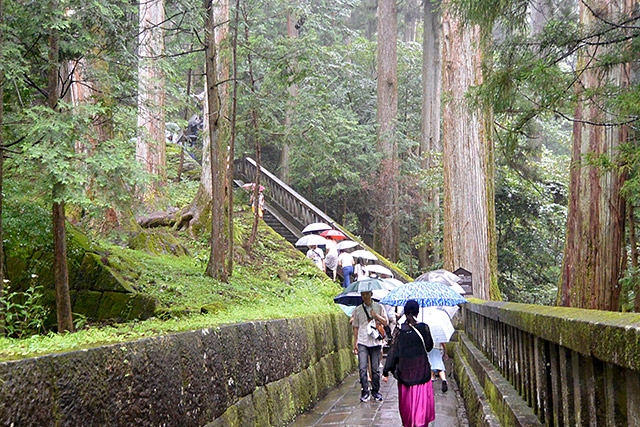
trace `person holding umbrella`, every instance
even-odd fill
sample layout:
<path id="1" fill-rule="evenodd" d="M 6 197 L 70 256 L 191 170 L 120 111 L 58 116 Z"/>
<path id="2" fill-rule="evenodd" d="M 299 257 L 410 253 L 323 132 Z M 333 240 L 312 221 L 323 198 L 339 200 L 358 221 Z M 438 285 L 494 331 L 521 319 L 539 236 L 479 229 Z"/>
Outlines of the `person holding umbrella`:
<path id="1" fill-rule="evenodd" d="M 397 380 L 398 386 L 399 411 L 404 427 L 426 426 L 435 419 L 435 406 L 428 352 L 434 347 L 429 327 L 424 323 L 418 323 L 416 319 L 421 308 L 416 300 L 408 300 L 404 306 L 404 311 L 407 321 L 402 325 L 387 357 L 383 371 L 383 381 L 388 382 L 388 372 L 392 372 Z"/>
<path id="2" fill-rule="evenodd" d="M 347 288 L 351 284 L 351 280 L 350 276 L 354 271 L 354 258 L 344 249 L 339 249 L 338 263 L 338 267 L 342 267 L 343 279 L 343 288 Z"/>
<path id="3" fill-rule="evenodd" d="M 364 288 L 360 291 L 363 302 L 354 309 L 351 318 L 354 336 L 354 354 L 358 354 L 360 385 L 361 383 L 361 402 L 368 402 L 371 396 L 377 401 L 383 401 L 383 396 L 379 393 L 380 385 L 380 364 L 383 342 L 378 333 L 375 323 L 379 323 L 384 326 L 388 325 L 387 317 L 384 310 L 379 303 L 372 300 L 372 291 Z M 371 393 L 370 395 L 368 376 L 369 358 L 371 362 L 370 368 L 371 370 Z"/>

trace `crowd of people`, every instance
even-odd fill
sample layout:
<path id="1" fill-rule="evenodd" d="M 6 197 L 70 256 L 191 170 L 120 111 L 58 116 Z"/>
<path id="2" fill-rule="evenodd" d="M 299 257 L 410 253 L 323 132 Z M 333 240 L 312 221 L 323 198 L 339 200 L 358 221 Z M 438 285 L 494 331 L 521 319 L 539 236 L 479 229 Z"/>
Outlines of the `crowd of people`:
<path id="1" fill-rule="evenodd" d="M 398 388 L 399 410 L 404 427 L 426 426 L 435 419 L 435 405 L 433 383 L 439 377 L 441 381 L 441 389 L 443 393 L 448 391 L 445 362 L 448 357 L 445 343 L 434 341 L 428 325 L 420 320 L 428 316 L 428 312 L 421 313 L 421 308 L 415 300 L 410 300 L 402 307 L 394 307 L 381 304 L 374 299 L 371 291 L 360 291 L 362 303 L 355 307 L 351 313 L 350 321 L 353 329 L 353 352 L 358 358 L 359 377 L 361 388 L 361 402 L 365 403 L 372 399 L 376 401 L 384 401 L 380 392 L 381 380 L 387 383 L 390 372 L 396 379 Z M 357 253 L 348 248 L 341 247 L 339 243 L 343 238 L 331 238 L 326 232 L 326 245 L 309 245 L 306 255 L 316 266 L 336 282 L 338 270 L 343 274 L 342 288 L 349 287 L 353 277 L 358 281 L 373 277 L 390 277 L 390 275 L 380 275 L 369 271 L 370 265 L 368 260 L 351 255 Z M 385 346 L 389 350 L 383 364 Z M 382 334 L 379 328 L 385 330 Z"/>

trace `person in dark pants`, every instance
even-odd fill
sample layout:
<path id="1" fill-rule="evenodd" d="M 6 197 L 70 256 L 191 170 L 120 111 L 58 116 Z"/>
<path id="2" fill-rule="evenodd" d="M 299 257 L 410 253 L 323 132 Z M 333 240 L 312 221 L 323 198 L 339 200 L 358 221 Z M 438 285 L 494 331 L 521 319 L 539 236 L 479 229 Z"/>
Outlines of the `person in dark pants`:
<path id="1" fill-rule="evenodd" d="M 404 311 L 407 321 L 401 326 L 387 357 L 383 371 L 383 381 L 388 382 L 388 373 L 392 372 L 397 379 L 398 389 L 399 410 L 402 421 L 404 427 L 426 426 L 435 419 L 435 410 L 433 388 L 431 380 L 431 368 L 429 363 L 428 354 L 433 348 L 433 340 L 428 326 L 424 323 L 419 323 L 415 320 L 419 312 L 419 303 L 414 300 L 408 300 L 404 307 Z"/>
<path id="2" fill-rule="evenodd" d="M 372 300 L 372 295 L 371 291 L 360 292 L 364 303 L 355 308 L 352 314 L 351 321 L 354 334 L 354 353 L 358 355 L 359 367 L 359 372 L 361 387 L 361 402 L 368 402 L 371 396 L 376 400 L 382 402 L 383 398 L 379 391 L 380 387 L 380 364 L 383 340 L 378 337 L 379 335 L 375 326 L 375 321 L 384 326 L 388 325 L 388 322 L 385 311 L 380 304 Z M 369 388 L 368 373 L 369 359 L 371 363 L 371 394 Z"/>

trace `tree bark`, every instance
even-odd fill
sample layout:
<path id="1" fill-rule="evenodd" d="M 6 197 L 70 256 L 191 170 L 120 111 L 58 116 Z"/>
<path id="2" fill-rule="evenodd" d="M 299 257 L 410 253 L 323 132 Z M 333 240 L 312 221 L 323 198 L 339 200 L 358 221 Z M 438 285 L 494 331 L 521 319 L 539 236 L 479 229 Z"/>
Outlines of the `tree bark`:
<path id="1" fill-rule="evenodd" d="M 232 49 L 232 88 L 231 101 L 230 134 L 228 165 L 227 191 L 228 201 L 228 233 L 227 256 L 227 270 L 230 277 L 233 273 L 234 247 L 234 209 L 233 188 L 235 143 L 236 133 L 237 103 L 237 45 L 238 33 L 240 0 L 236 0 L 234 18 L 235 23 L 231 49 Z"/>
<path id="2" fill-rule="evenodd" d="M 297 84 L 293 81 L 293 77 L 290 76 L 288 90 L 289 96 L 288 107 L 285 116 L 285 124 L 286 132 L 288 135 L 293 120 L 294 108 L 296 103 L 296 99 L 298 95 L 298 89 Z M 285 139 L 283 142 L 280 163 L 280 179 L 287 184 L 290 184 L 290 150 L 291 148 L 289 142 Z M 296 20 L 294 16 L 293 18 L 288 10 L 287 15 L 287 34 L 289 39 L 297 39 L 300 33 L 296 27 Z M 295 67 L 295 60 L 291 62 Z"/>
<path id="3" fill-rule="evenodd" d="M 575 113 L 569 192 L 569 203 L 566 238 L 561 281 L 558 296 L 558 304 L 564 306 L 615 311 L 619 310 L 621 262 L 625 220 L 625 204 L 620 193 L 625 177 L 617 166 L 606 169 L 587 162 L 589 157 L 607 156 L 616 164 L 619 147 L 627 141 L 628 129 L 624 126 L 599 126 L 587 123 L 615 122 L 614 118 L 602 108 L 606 101 L 598 96 L 598 89 L 607 84 L 623 87 L 628 86 L 630 69 L 628 65 L 618 65 L 605 69 L 597 66 L 600 56 L 607 53 L 605 48 L 588 46 L 578 52 L 576 93 L 578 100 Z M 590 9 L 580 3 L 580 21 L 586 28 L 603 20 L 630 13 L 624 2 L 603 0 L 589 3 L 592 10 L 597 11 L 601 17 L 594 17 Z"/>
<path id="4" fill-rule="evenodd" d="M 56 300 L 56 309 L 58 332 L 73 332 L 74 328 L 72 320 L 72 313 L 69 290 L 66 239 L 64 200 L 61 199 L 64 187 L 62 183 L 54 183 L 53 188 L 52 222 L 53 228 L 54 254 L 54 276 Z M 48 105 L 50 109 L 56 110 L 58 106 L 58 74 L 59 52 L 59 37 L 57 28 L 51 28 L 49 35 L 49 49 L 48 58 L 49 62 L 48 83 Z"/>
<path id="5" fill-rule="evenodd" d="M 498 298 L 495 243 L 495 220 L 493 190 L 493 147 L 486 114 L 468 104 L 464 97 L 470 87 L 482 84 L 482 62 L 480 28 L 470 25 L 465 25 L 445 7 L 443 14 L 443 37 L 442 56 L 443 64 L 442 91 L 449 96 L 443 107 L 443 131 L 442 136 L 444 168 L 444 267 L 452 271 L 460 267 L 472 272 L 474 296 L 487 300 Z"/>
<path id="6" fill-rule="evenodd" d="M 255 79 L 253 69 L 252 56 L 249 52 L 247 56 L 250 87 L 253 97 L 250 115 L 251 113 L 256 162 L 256 175 L 254 180 L 253 195 L 253 203 L 254 217 L 252 225 L 252 230 L 247 245 L 247 249 L 250 254 L 257 238 L 257 231 L 259 219 L 259 192 L 261 172 L 261 145 L 256 103 L 256 96 Z M 249 22 L 245 14 L 245 37 L 248 44 L 249 39 Z"/>
<path id="7" fill-rule="evenodd" d="M 431 1 L 424 1 L 424 20 L 422 79 L 421 139 L 420 153 L 423 170 L 430 170 L 435 164 L 433 158 L 434 154 L 442 152 L 442 145 L 440 140 L 441 96 L 441 57 L 440 36 L 442 29 L 440 13 Z M 440 188 L 432 186 L 422 193 L 424 207 L 420 214 L 420 234 L 430 238 L 419 248 L 418 255 L 419 269 L 423 271 L 440 260 L 437 248 L 438 242 L 436 238 L 440 220 Z"/>
<path id="8" fill-rule="evenodd" d="M 164 73 L 158 63 L 164 52 L 164 0 L 146 0 L 139 3 L 139 55 L 138 78 L 138 137 L 136 147 L 136 157 L 148 173 L 154 175 L 157 180 L 152 185 L 151 190 L 145 197 L 145 201 L 151 205 L 155 205 L 161 193 L 161 189 L 166 183 L 166 157 Z"/>
<path id="9" fill-rule="evenodd" d="M 405 0 L 404 5 L 404 27 L 403 38 L 404 42 L 414 42 L 416 38 L 416 30 L 418 19 L 419 12 L 417 0 Z M 424 1 L 426 8 L 426 3 L 431 1 Z M 432 4 L 429 8 L 433 8 Z"/>
<path id="10" fill-rule="evenodd" d="M 225 253 L 226 241 L 224 237 L 224 212 L 225 170 L 219 166 L 225 162 L 219 159 L 226 159 L 226 151 L 221 144 L 222 140 L 219 134 L 219 124 L 221 116 L 218 86 L 217 59 L 217 50 L 215 30 L 214 7 L 210 0 L 205 0 L 205 8 L 207 15 L 205 27 L 206 35 L 206 55 L 207 109 L 206 114 L 209 131 L 210 143 L 209 147 L 211 178 L 211 245 L 210 256 L 206 271 L 207 275 L 221 281 L 227 281 L 227 275 L 225 263 Z"/>
<path id="11" fill-rule="evenodd" d="M 638 271 L 639 261 L 639 256 L 637 242 L 634 212 L 634 207 L 632 203 L 628 203 L 627 213 L 628 221 L 627 227 L 629 234 L 629 242 L 631 254 L 631 264 L 634 271 L 633 275 L 634 293 L 635 294 L 634 301 L 634 312 L 640 312 L 640 284 Z"/>
<path id="12" fill-rule="evenodd" d="M 4 295 L 4 256 L 3 233 L 3 184 L 4 162 L 4 136 L 3 132 L 4 128 L 4 103 L 2 102 L 4 93 L 4 73 L 2 68 L 0 68 L 0 301 Z M 4 62 L 3 52 L 4 46 L 4 1 L 0 0 L 0 63 Z M 0 313 L 0 336 L 5 335 L 5 314 L 3 309 Z"/>
<path id="13" fill-rule="evenodd" d="M 394 261 L 398 260 L 399 248 L 398 196 L 399 192 L 397 179 L 398 163 L 396 125 L 398 107 L 397 44 L 397 8 L 395 0 L 378 0 L 378 11 L 377 86 L 377 150 L 383 154 L 383 161 L 378 176 L 378 185 L 379 201 L 377 205 L 376 232 L 375 246 L 385 256 Z"/>

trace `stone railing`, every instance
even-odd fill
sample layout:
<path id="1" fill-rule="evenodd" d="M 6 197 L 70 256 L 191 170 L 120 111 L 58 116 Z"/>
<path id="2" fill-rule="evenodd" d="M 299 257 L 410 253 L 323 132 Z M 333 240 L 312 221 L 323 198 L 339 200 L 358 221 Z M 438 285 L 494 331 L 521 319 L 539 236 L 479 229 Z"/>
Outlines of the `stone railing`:
<path id="1" fill-rule="evenodd" d="M 346 377 L 357 366 L 352 351 L 352 329 L 343 313 L 335 313 L 301 318 L 251 322 L 156 337 L 84 350 L 0 363 L 0 426 L 104 425 L 123 426 L 246 426 L 283 426 L 308 409 L 320 398 Z"/>
<path id="2" fill-rule="evenodd" d="M 530 406 L 542 424 L 557 426 L 591 425 L 596 426 L 640 425 L 640 314 L 636 314 L 496 302 L 473 301 L 478 303 L 464 304 L 463 314 L 464 336 L 468 336 L 492 364 Z"/>
<path id="3" fill-rule="evenodd" d="M 267 170 L 261 166 L 260 179 L 261 185 L 268 189 L 265 199 L 271 205 L 277 208 L 280 213 L 287 215 L 287 219 L 302 230 L 306 225 L 317 222 L 323 222 L 342 232 L 359 243 L 366 249 L 373 252 L 373 250 L 319 209 L 290 187 Z M 236 174 L 248 182 L 253 182 L 256 175 L 257 166 L 255 161 L 248 157 L 234 161 L 234 169 Z M 389 262 L 378 256 L 380 262 L 393 271 L 396 277 L 404 282 L 411 281 L 410 277 Z"/>

